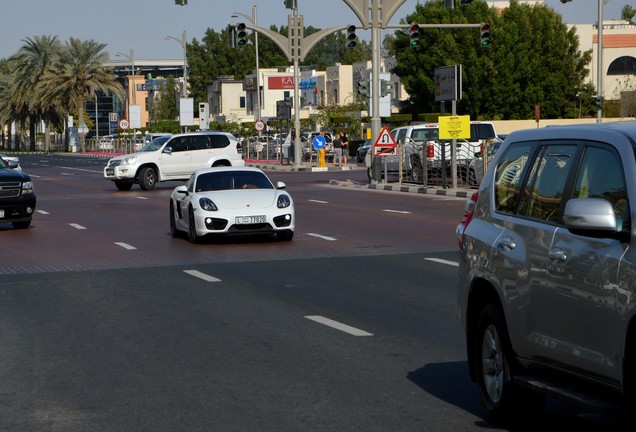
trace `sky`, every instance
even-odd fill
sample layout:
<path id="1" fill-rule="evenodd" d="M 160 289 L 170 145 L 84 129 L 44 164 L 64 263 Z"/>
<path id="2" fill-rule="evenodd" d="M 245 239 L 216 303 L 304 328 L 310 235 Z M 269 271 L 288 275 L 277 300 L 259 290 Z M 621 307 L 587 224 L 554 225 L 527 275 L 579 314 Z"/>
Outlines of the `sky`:
<path id="1" fill-rule="evenodd" d="M 39 35 L 56 36 L 63 42 L 73 37 L 85 40 L 91 39 L 107 45 L 105 49 L 112 59 L 126 59 L 116 53 L 130 54 L 133 49 L 135 59 L 183 59 L 183 49 L 177 41 L 165 37 L 170 36 L 180 40 L 185 30 L 187 42 L 201 39 L 209 27 L 220 33 L 231 21 L 239 22 L 247 20 L 230 18 L 235 11 L 252 17 L 253 6 L 256 5 L 257 24 L 262 27 L 287 25 L 287 17 L 292 11 L 284 8 L 284 0 L 189 0 L 187 6 L 178 6 L 171 0 L 3 0 L 0 17 L 0 59 L 9 57 L 21 47 L 25 38 Z M 324 28 L 360 23 L 352 11 L 342 0 L 298 0 L 299 14 L 304 15 L 304 25 Z M 545 0 L 546 4 L 562 15 L 563 21 L 569 24 L 596 24 L 598 17 L 598 0 L 576 0 L 563 4 L 558 0 Z M 623 7 L 635 0 L 608 0 L 603 9 L 603 19 L 619 19 Z M 390 24 L 398 24 L 400 19 L 413 12 L 419 0 L 407 0 L 397 11 Z M 365 31 L 359 30 L 357 35 L 369 40 L 371 35 L 365 35 Z"/>

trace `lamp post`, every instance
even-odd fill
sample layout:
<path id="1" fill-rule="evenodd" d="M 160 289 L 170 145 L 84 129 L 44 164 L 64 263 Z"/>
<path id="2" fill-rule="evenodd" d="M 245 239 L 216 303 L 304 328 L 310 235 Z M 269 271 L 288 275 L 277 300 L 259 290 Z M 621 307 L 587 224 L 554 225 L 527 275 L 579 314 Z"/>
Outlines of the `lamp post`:
<path id="1" fill-rule="evenodd" d="M 254 115 L 255 121 L 259 121 L 261 117 L 260 100 L 261 95 L 260 88 L 259 55 L 258 36 L 258 32 L 254 32 L 255 57 L 256 79 L 256 90 L 255 111 Z M 237 12 L 233 12 L 232 18 L 237 18 L 239 15 L 250 21 L 252 25 L 257 26 L 257 6 L 253 4 L 252 9 L 252 15 L 251 17 L 245 14 Z"/>
<path id="2" fill-rule="evenodd" d="M 136 105 L 135 79 L 135 65 L 134 48 L 131 48 L 130 55 L 125 54 L 120 52 L 116 53 L 117 56 L 121 56 L 127 58 L 131 63 L 132 78 L 131 81 L 132 88 L 131 93 L 132 101 L 132 105 Z M 128 104 L 128 109 L 127 116 L 130 117 L 130 101 Z"/>
<path id="3" fill-rule="evenodd" d="M 173 40 L 180 44 L 183 50 L 183 84 L 181 93 L 183 98 L 187 98 L 187 49 L 186 32 L 183 30 L 181 39 L 171 36 L 166 36 L 165 40 Z"/>

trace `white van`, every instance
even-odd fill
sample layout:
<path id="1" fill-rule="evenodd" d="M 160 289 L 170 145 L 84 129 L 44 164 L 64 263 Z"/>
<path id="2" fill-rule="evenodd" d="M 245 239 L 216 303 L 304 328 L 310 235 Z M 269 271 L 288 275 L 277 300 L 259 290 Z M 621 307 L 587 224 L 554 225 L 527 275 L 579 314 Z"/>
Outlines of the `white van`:
<path id="1" fill-rule="evenodd" d="M 110 159 L 104 170 L 104 178 L 113 181 L 118 189 L 123 191 L 130 190 L 134 183 L 138 183 L 143 190 L 152 190 L 156 183 L 173 180 L 187 180 L 194 171 L 203 168 L 219 166 L 245 166 L 240 145 L 236 138 L 231 134 L 223 132 L 214 132 L 206 131 L 172 135 L 160 136 L 144 146 L 139 152 Z"/>

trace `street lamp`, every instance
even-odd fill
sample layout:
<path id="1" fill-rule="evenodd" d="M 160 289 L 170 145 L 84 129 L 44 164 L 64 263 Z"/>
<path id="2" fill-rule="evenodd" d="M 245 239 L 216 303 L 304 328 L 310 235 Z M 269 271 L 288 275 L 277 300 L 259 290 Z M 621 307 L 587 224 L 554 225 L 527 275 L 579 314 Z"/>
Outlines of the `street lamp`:
<path id="1" fill-rule="evenodd" d="M 120 52 L 116 53 L 117 56 L 121 56 L 126 58 L 131 62 L 132 78 L 132 93 L 131 91 L 132 99 L 132 105 L 136 105 L 135 81 L 135 63 L 134 48 L 130 48 L 130 55 L 125 54 Z"/>
<path id="2" fill-rule="evenodd" d="M 183 50 L 183 82 L 182 89 L 181 93 L 183 98 L 187 98 L 187 51 L 186 32 L 183 30 L 181 39 L 171 36 L 166 36 L 165 40 L 173 40 L 180 44 Z"/>
<path id="3" fill-rule="evenodd" d="M 259 60 L 258 36 L 258 32 L 254 32 L 255 50 L 256 83 L 257 95 L 255 103 L 255 112 L 254 116 L 256 121 L 260 120 L 261 116 L 260 103 L 260 83 Z M 232 18 L 238 18 L 238 16 L 242 16 L 249 21 L 255 26 L 257 25 L 257 6 L 253 4 L 252 11 L 252 15 L 251 17 L 242 13 L 237 12 L 233 12 Z"/>

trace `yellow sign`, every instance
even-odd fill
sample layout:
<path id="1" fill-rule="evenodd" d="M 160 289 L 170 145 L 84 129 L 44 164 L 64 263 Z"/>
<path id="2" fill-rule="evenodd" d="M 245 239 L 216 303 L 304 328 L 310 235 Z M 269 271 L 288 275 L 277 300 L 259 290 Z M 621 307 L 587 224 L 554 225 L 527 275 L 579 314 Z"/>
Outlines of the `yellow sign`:
<path id="1" fill-rule="evenodd" d="M 439 139 L 445 140 L 454 139 L 470 139 L 470 116 L 467 115 L 463 116 L 439 116 Z"/>

